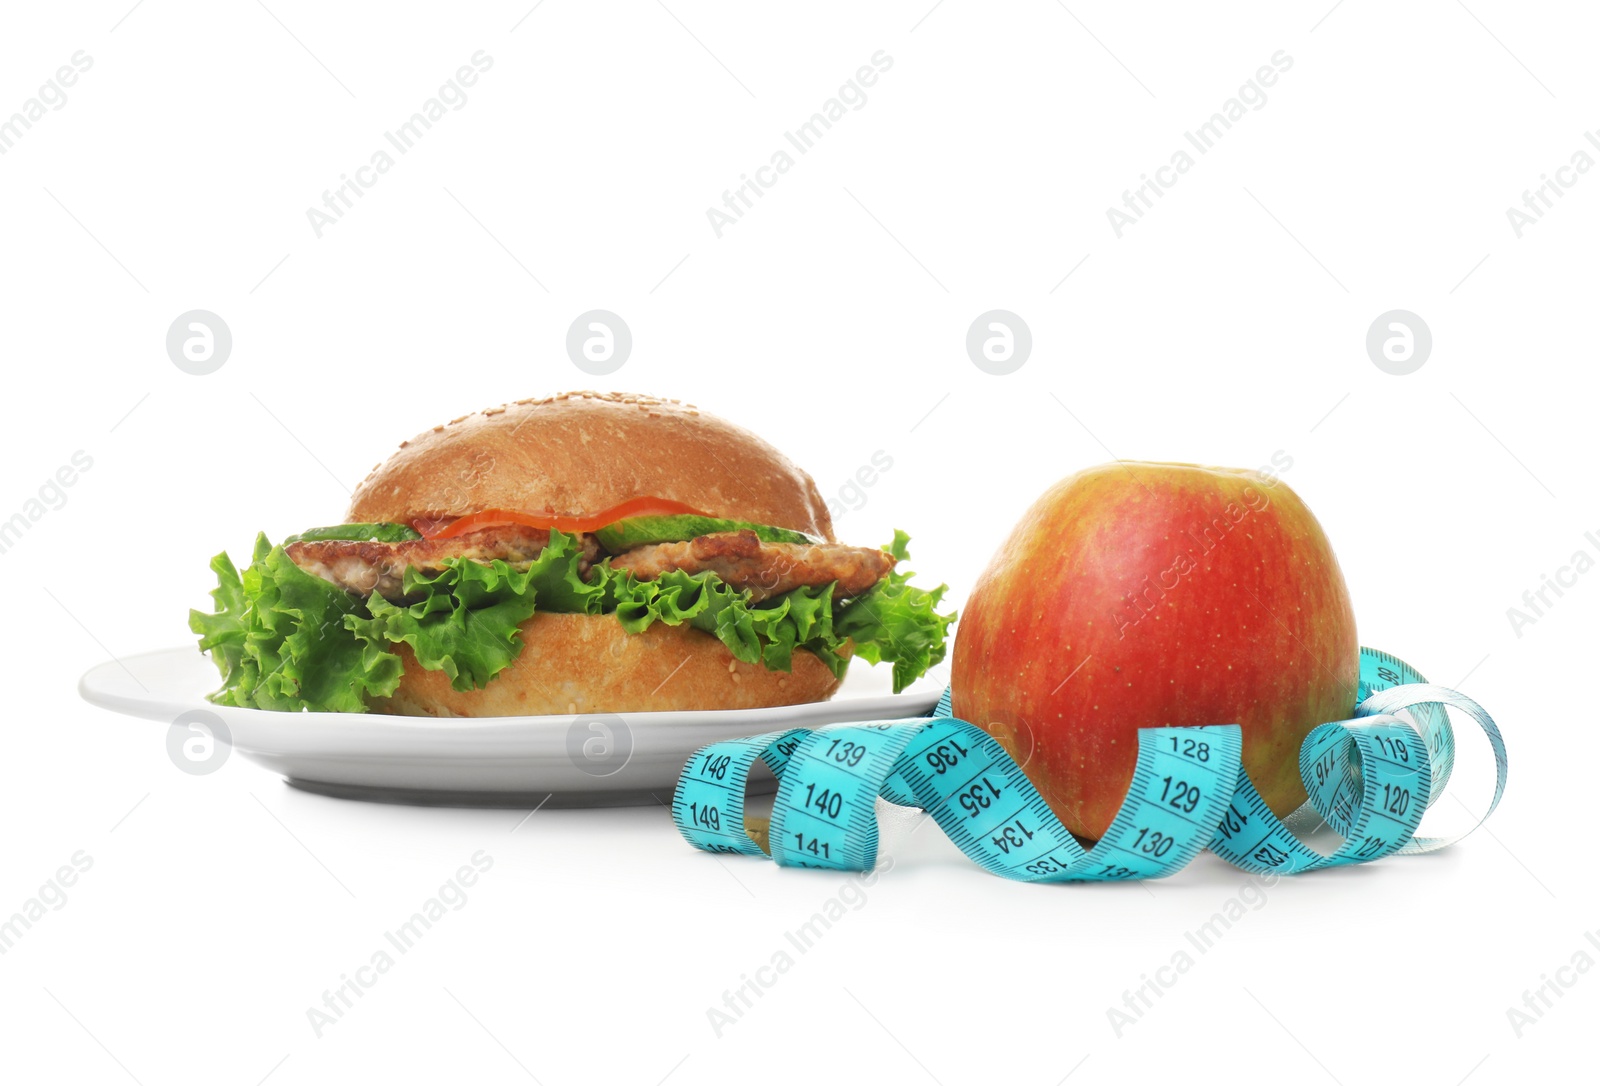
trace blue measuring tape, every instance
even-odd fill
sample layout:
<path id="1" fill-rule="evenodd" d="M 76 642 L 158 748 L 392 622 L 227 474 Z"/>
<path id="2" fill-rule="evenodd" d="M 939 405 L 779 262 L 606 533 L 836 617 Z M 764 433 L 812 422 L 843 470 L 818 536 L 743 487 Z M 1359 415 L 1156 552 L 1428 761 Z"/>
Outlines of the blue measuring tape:
<path id="1" fill-rule="evenodd" d="M 1457 750 L 1446 705 L 1479 723 L 1492 747 L 1497 772 L 1493 798 L 1473 829 L 1492 813 L 1504 792 L 1508 760 L 1497 725 L 1477 703 L 1455 691 L 1429 684 L 1415 669 L 1387 653 L 1362 648 L 1355 718 L 1313 728 L 1301 746 L 1300 769 L 1309 797 L 1306 807 L 1345 840 L 1331 855 L 1310 848 L 1270 811 L 1241 766 L 1242 733 L 1234 724 L 1139 729 L 1137 762 L 1129 792 L 1105 837 L 1087 850 L 1063 826 L 1014 760 L 985 730 L 951 716 L 948 689 L 930 717 L 798 729 L 711 744 L 697 751 L 683 770 L 672 806 L 674 822 L 691 845 L 711 852 L 769 856 L 780 865 L 864 872 L 876 865 L 878 847 L 877 799 L 923 809 L 970 859 L 996 875 L 1032 882 L 1125 880 L 1163 877 L 1176 872 L 1206 848 L 1249 872 L 1295 873 L 1439 849 L 1461 838 L 1417 838 L 1422 814 L 1445 792 Z M 746 812 L 746 783 L 757 758 L 780 780 L 766 834 Z"/>

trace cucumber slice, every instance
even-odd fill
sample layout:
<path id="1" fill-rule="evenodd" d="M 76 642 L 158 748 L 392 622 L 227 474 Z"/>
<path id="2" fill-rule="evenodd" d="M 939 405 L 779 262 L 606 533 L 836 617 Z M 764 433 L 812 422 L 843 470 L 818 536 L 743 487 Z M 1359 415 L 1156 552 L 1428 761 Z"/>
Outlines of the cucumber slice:
<path id="1" fill-rule="evenodd" d="M 423 537 L 409 526 L 395 523 L 348 523 L 337 525 L 312 528 L 286 538 L 283 545 L 301 541 L 354 540 L 394 543 L 418 540 Z"/>
<path id="2" fill-rule="evenodd" d="M 803 544 L 817 542 L 800 531 L 736 520 L 693 515 L 661 515 L 625 519 L 595 530 L 594 535 L 607 550 L 616 553 L 638 546 L 654 543 L 683 541 L 707 534 L 745 530 L 753 531 L 763 542 Z"/>

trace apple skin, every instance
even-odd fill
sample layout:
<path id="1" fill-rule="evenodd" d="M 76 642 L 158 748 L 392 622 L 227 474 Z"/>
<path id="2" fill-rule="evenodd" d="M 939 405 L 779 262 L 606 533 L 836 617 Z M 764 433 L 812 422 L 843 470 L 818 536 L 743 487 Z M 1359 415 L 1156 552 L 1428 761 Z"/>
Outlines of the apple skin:
<path id="1" fill-rule="evenodd" d="M 952 659 L 953 715 L 989 730 L 1024 766 L 1024 771 L 1069 831 L 1098 840 L 1112 823 L 1132 781 L 1140 728 L 1235 723 L 1242 728 L 1244 767 L 1273 812 L 1287 815 L 1307 798 L 1298 769 L 1299 746 L 1313 726 L 1351 717 L 1356 698 L 1359 648 L 1349 593 L 1327 537 L 1309 509 L 1287 485 L 1254 471 L 1172 463 L 1122 462 L 1088 469 L 1058 482 L 1033 505 L 990 561 L 963 610 Z"/>

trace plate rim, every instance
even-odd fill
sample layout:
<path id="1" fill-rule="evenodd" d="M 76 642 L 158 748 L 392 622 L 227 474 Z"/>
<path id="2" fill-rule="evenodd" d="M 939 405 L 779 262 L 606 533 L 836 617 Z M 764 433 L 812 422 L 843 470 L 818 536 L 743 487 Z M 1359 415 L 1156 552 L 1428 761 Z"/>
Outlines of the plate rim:
<path id="1" fill-rule="evenodd" d="M 140 683 L 129 663 L 151 659 L 176 660 L 181 653 L 206 654 L 196 646 L 175 645 L 107 658 L 82 672 L 76 685 L 79 696 L 93 706 L 125 716 L 159 722 L 169 719 L 173 705 L 182 713 L 196 708 L 257 721 L 268 728 L 276 722 L 288 726 L 325 725 L 422 731 L 445 728 L 456 731 L 509 731 L 540 727 L 569 727 L 572 720 L 598 716 L 617 717 L 631 726 L 638 722 L 654 731 L 731 726 L 750 720 L 751 715 L 785 712 L 803 716 L 834 715 L 828 710 L 846 706 L 861 706 L 861 721 L 923 716 L 937 704 L 941 691 L 927 689 L 743 709 L 672 710 L 473 717 L 432 717 L 369 712 L 290 711 L 216 705 L 207 699 L 207 692 L 194 693 L 187 704 L 150 694 L 146 697 L 103 689 L 92 682 L 96 675 L 120 670 Z"/>

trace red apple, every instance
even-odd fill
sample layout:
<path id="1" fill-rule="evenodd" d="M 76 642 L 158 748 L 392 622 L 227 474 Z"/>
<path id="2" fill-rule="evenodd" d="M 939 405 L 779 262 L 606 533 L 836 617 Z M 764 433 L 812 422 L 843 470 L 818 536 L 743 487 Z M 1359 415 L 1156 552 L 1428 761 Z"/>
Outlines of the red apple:
<path id="1" fill-rule="evenodd" d="M 1350 717 L 1355 702 L 1359 651 L 1351 600 L 1329 542 L 1310 510 L 1288 486 L 1259 472 L 1173 463 L 1123 462 L 1087 469 L 1056 484 L 1033 505 L 986 567 L 963 611 L 953 652 L 953 715 L 988 729 L 1013 754 L 1063 823 L 1078 835 L 1097 840 L 1108 829 L 1132 781 L 1139 728 L 1234 723 L 1242 727 L 1244 767 L 1271 809 L 1285 815 L 1306 800 L 1298 768 L 1299 747 L 1314 725 Z"/>

